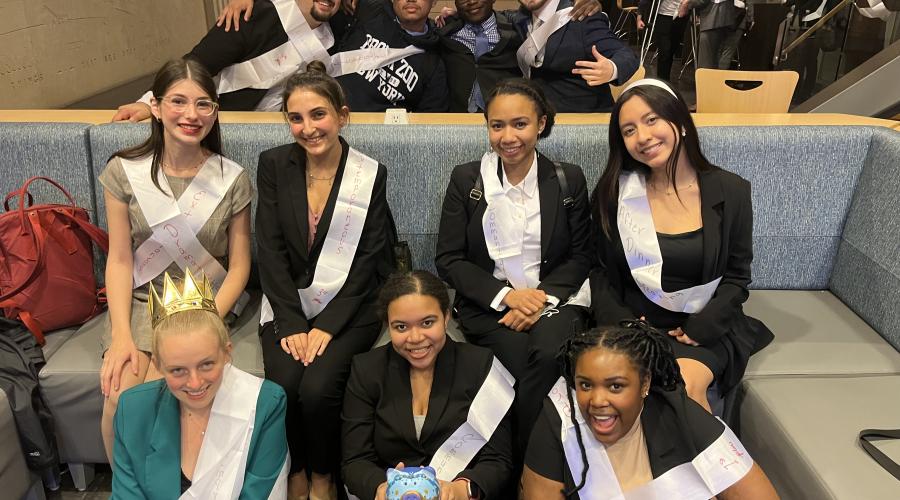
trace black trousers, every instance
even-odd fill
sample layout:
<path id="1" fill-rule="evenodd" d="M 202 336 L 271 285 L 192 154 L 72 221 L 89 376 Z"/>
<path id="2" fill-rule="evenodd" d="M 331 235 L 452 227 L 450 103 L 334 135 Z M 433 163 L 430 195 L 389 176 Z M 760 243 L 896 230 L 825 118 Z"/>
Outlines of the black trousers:
<path id="1" fill-rule="evenodd" d="M 656 21 L 656 25 L 653 29 L 653 41 L 657 46 L 658 50 L 657 65 L 657 78 L 671 82 L 671 70 L 675 55 L 679 53 L 684 36 L 685 30 L 688 24 L 688 16 L 673 19 L 669 16 L 663 15 L 658 15 Z"/>
<path id="2" fill-rule="evenodd" d="M 259 328 L 266 378 L 280 385 L 287 393 L 286 431 L 291 458 L 291 473 L 306 470 L 321 474 L 332 474 L 336 476 L 340 469 L 341 451 L 341 412 L 345 387 L 349 376 L 352 357 L 357 354 L 369 350 L 376 341 L 381 329 L 380 322 L 361 325 L 352 325 L 331 340 L 322 356 L 318 357 L 307 367 L 282 350 L 279 340 L 275 335 L 273 323 L 269 322 Z"/>
<path id="3" fill-rule="evenodd" d="M 516 462 L 521 461 L 521 456 L 524 452 L 534 423 L 541 409 L 543 401 L 560 375 L 556 357 L 563 342 L 585 326 L 587 317 L 585 309 L 578 306 L 563 306 L 541 318 L 528 332 L 516 332 L 496 322 L 506 313 L 483 309 L 477 306 L 460 304 L 456 309 L 461 330 L 470 343 L 491 349 L 497 357 L 517 380 L 513 416 L 516 438 L 517 453 Z"/>

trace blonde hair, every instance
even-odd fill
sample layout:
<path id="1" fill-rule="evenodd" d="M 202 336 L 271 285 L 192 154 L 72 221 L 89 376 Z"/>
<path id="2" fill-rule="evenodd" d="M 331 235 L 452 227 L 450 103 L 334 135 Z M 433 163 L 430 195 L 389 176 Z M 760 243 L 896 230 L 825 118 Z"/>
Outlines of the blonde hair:
<path id="1" fill-rule="evenodd" d="M 152 344 L 152 356 L 159 363 L 159 346 L 162 338 L 172 335 L 182 335 L 193 331 L 206 330 L 212 332 L 217 338 L 219 348 L 225 351 L 227 346 L 230 341 L 228 329 L 221 318 L 214 312 L 203 310 L 188 310 L 179 312 L 165 318 L 154 328 Z"/>

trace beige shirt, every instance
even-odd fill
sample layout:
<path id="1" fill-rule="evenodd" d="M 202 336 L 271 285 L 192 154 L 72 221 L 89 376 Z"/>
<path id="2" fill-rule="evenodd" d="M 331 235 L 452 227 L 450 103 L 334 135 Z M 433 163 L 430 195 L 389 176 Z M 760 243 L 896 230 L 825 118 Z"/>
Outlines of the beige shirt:
<path id="1" fill-rule="evenodd" d="M 607 447 L 606 451 L 623 493 L 629 491 L 650 482 L 653 478 L 645 439 L 639 416 L 630 430 L 612 446 Z"/>

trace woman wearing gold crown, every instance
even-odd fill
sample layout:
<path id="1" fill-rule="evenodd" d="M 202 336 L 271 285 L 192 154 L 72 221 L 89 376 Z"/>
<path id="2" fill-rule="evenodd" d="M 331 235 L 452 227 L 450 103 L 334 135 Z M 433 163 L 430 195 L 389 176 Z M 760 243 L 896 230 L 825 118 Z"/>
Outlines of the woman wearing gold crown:
<path id="1" fill-rule="evenodd" d="M 181 274 L 185 267 L 205 273 L 217 289 L 215 303 L 220 316 L 224 316 L 246 297 L 243 291 L 249 277 L 250 261 L 250 206 L 252 187 L 247 172 L 239 165 L 222 156 L 215 86 L 211 77 L 202 65 L 190 60 L 174 60 L 165 64 L 156 75 L 153 86 L 151 134 L 141 145 L 115 153 L 99 177 L 103 186 L 110 241 L 106 272 L 106 281 L 109 310 L 93 323 L 104 329 L 102 344 L 104 356 L 101 372 L 101 388 L 105 398 L 101 429 L 108 458 L 112 460 L 112 422 L 120 392 L 132 386 L 161 377 L 150 362 L 152 330 L 145 314 L 149 281 L 161 287 L 164 271 Z"/>
<path id="2" fill-rule="evenodd" d="M 291 498 L 335 499 L 332 477 L 340 467 L 340 410 L 353 355 L 371 349 L 381 329 L 374 305 L 387 262 L 385 233 L 388 228 L 386 190 L 386 167 L 349 146 L 339 133 L 349 120 L 349 110 L 341 86 L 324 72 L 324 65 L 317 61 L 285 82 L 284 113 L 296 142 L 260 153 L 257 184 L 259 191 L 256 225 L 260 278 L 265 297 L 261 306 L 260 336 L 266 376 L 283 387 L 288 396 L 287 430 L 292 462 L 290 489 Z"/>
<path id="3" fill-rule="evenodd" d="M 188 269 L 180 292 L 166 272 L 162 299 L 151 286 L 149 309 L 154 334 L 152 348 L 154 366 L 165 379 L 145 383 L 121 393 L 116 414 L 112 494 L 112 499 L 285 499 L 289 462 L 285 432 L 285 394 L 278 385 L 246 373 L 231 365 L 231 344 L 226 326 L 219 316 L 211 286 L 207 278 L 196 281 Z"/>

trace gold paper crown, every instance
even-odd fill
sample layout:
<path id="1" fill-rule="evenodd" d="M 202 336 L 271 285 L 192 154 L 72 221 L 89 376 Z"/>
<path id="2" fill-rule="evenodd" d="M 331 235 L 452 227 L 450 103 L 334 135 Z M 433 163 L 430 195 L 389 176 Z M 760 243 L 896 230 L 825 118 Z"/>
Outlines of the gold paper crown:
<path id="1" fill-rule="evenodd" d="M 218 313 L 214 300 L 213 288 L 205 274 L 201 274 L 202 281 L 197 282 L 190 271 L 186 268 L 182 292 L 180 292 L 167 271 L 165 274 L 162 300 L 151 282 L 148 306 L 153 329 L 164 319 L 179 312 L 191 310 L 203 310 Z"/>

